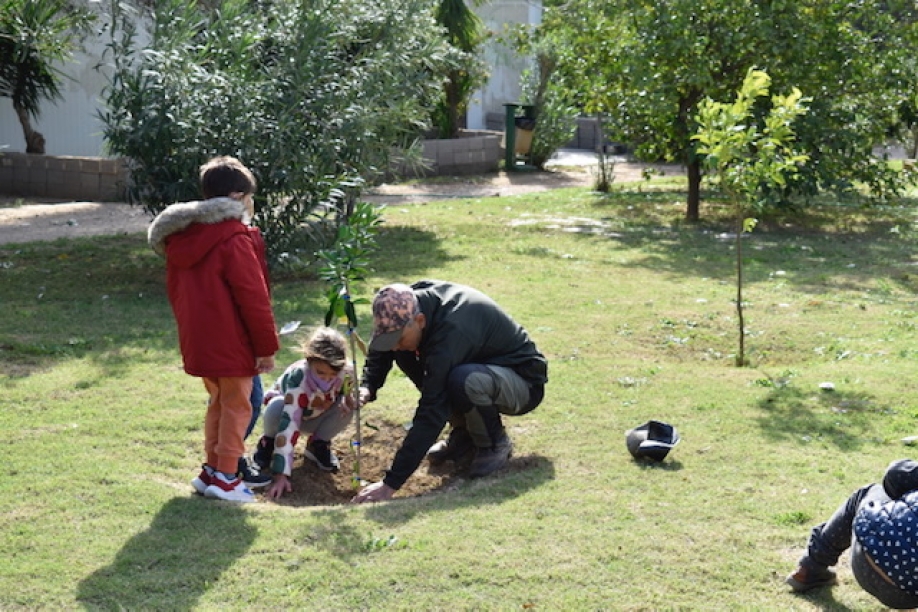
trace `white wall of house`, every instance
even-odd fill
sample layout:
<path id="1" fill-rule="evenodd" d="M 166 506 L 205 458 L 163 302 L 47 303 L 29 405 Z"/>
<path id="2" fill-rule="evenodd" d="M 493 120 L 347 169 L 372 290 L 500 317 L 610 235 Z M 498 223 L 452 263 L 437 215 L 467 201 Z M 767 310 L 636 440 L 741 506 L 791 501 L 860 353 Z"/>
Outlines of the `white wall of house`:
<path id="1" fill-rule="evenodd" d="M 97 68 L 105 50 L 105 40 L 88 41 L 86 52 L 77 54 L 61 68 L 70 78 L 62 86 L 63 99 L 55 103 L 43 102 L 40 117 L 32 121 L 33 128 L 43 134 L 46 140 L 46 154 L 57 156 L 106 156 L 102 132 L 103 126 L 98 118 L 98 112 L 104 108 L 101 97 L 106 81 Z M 520 94 L 520 74 L 527 64 L 510 49 L 492 41 L 485 50 L 485 58 L 490 67 L 490 78 L 487 86 L 474 95 L 467 117 L 468 128 L 484 129 L 487 113 L 504 113 L 503 103 L 516 103 Z M 495 0 L 476 9 L 486 26 L 495 33 L 502 33 L 505 24 L 531 23 L 536 24 L 541 21 L 541 1 L 529 2 L 525 0 Z M 21 127 L 9 98 L 0 97 L 0 151 L 25 152 L 25 142 Z"/>
<path id="2" fill-rule="evenodd" d="M 62 71 L 72 78 L 65 80 L 61 87 L 63 98 L 55 103 L 43 101 L 39 117 L 32 120 L 32 126 L 46 138 L 46 154 L 60 156 L 103 156 L 102 125 L 97 118 L 97 111 L 101 108 L 100 97 L 105 84 L 103 76 L 95 67 L 99 62 L 105 44 L 88 43 L 87 53 L 75 54 L 73 60 L 62 66 Z M 9 98 L 0 97 L 0 147 L 8 147 L 2 150 L 24 153 L 26 145 L 21 126 Z"/>
<path id="3" fill-rule="evenodd" d="M 474 9 L 493 36 L 486 46 L 484 56 L 490 72 L 490 78 L 485 87 L 474 94 L 467 111 L 467 126 L 471 129 L 483 129 L 487 127 L 486 118 L 488 113 L 505 113 L 504 104 L 514 104 L 520 102 L 521 87 L 520 78 L 524 69 L 528 67 L 528 60 L 519 56 L 510 48 L 499 43 L 496 38 L 504 33 L 505 25 L 528 24 L 534 26 L 541 23 L 542 13 L 542 5 L 540 0 L 531 1 L 523 0 L 494 0 Z"/>

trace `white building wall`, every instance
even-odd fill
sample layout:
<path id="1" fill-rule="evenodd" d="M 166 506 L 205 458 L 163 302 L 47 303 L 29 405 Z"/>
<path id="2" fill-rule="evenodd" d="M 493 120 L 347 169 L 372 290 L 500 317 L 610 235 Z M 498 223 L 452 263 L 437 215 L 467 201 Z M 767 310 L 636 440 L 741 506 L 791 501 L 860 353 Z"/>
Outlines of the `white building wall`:
<path id="1" fill-rule="evenodd" d="M 467 125 L 469 129 L 485 129 L 487 113 L 505 113 L 504 104 L 520 103 L 521 86 L 520 80 L 523 70 L 528 67 L 528 60 L 517 55 L 514 50 L 498 42 L 496 38 L 504 34 L 506 25 L 527 24 L 535 26 L 541 23 L 542 11 L 541 1 L 513 0 L 494 0 L 475 9 L 475 11 L 493 35 L 485 47 L 484 58 L 489 67 L 490 77 L 484 88 L 473 95 L 467 114 Z"/>
<path id="2" fill-rule="evenodd" d="M 61 89 L 64 97 L 55 104 L 47 101 L 42 103 L 41 112 L 38 118 L 32 120 L 32 126 L 46 138 L 46 154 L 57 156 L 103 156 L 102 125 L 97 118 L 97 110 L 101 108 L 100 97 L 105 84 L 103 76 L 95 67 L 99 62 L 104 46 L 101 42 L 95 43 L 89 42 L 86 53 L 75 54 L 74 60 L 64 65 L 62 71 L 73 78 L 64 80 Z M 21 126 L 9 98 L 0 97 L 0 147 L 7 147 L 0 150 L 24 153 L 26 145 Z"/>

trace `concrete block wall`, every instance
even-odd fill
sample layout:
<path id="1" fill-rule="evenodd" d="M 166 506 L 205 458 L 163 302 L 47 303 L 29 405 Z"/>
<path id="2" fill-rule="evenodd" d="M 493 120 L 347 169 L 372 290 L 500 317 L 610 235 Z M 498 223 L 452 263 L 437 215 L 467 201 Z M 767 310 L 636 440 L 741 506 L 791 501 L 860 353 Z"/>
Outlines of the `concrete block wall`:
<path id="1" fill-rule="evenodd" d="M 422 141 L 422 155 L 429 168 L 412 171 L 404 169 L 396 173 L 403 176 L 431 176 L 470 175 L 497 172 L 502 155 L 501 145 L 502 133 L 483 130 L 465 130 L 459 139 L 430 139 Z"/>
<path id="2" fill-rule="evenodd" d="M 128 172 L 122 160 L 91 157 L 65 157 L 16 153 L 0 153 L 0 195 L 15 197 L 106 202 L 124 201 Z M 466 130 L 459 139 L 430 139 L 422 142 L 424 161 L 430 167 L 412 172 L 403 168 L 397 175 L 409 177 L 448 175 L 471 175 L 497 172 L 503 155 L 502 144 L 502 132 L 483 130 Z"/>
<path id="3" fill-rule="evenodd" d="M 574 136 L 570 144 L 570 148 L 596 151 L 599 143 L 598 122 L 594 117 L 577 117 L 577 125 Z"/>
<path id="4" fill-rule="evenodd" d="M 25 197 L 104 202 L 124 201 L 127 171 L 123 162 L 118 159 L 91 157 L 65 157 L 16 153 L 0 153 L 0 194 L 15 197 Z"/>
<path id="5" fill-rule="evenodd" d="M 486 125 L 487 129 L 503 133 L 505 129 L 506 115 L 503 113 L 492 112 L 486 114 Z"/>

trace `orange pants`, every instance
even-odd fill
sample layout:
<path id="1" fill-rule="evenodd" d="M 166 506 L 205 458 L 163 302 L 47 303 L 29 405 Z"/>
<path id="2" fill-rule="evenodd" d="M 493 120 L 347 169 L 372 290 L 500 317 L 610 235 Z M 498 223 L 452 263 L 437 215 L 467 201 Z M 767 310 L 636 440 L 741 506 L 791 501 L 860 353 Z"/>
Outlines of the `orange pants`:
<path id="1" fill-rule="evenodd" d="M 245 453 L 244 436 L 250 421 L 252 412 L 250 397 L 252 386 L 252 377 L 239 377 L 202 378 L 210 397 L 205 418 L 205 443 L 206 463 L 219 471 L 229 474 L 236 474 L 239 459 Z"/>

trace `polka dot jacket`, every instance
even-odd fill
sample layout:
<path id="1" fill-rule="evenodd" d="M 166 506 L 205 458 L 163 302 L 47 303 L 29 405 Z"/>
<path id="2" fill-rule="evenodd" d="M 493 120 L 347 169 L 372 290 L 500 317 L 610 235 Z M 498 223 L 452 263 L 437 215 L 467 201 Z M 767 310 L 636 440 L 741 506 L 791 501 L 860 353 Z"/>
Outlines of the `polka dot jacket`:
<path id="1" fill-rule="evenodd" d="M 317 418 L 335 405 L 336 402 L 343 399 L 352 407 L 353 402 L 349 401 L 354 382 L 353 369 L 349 366 L 344 368 L 334 380 L 327 390 L 322 390 L 314 383 L 309 375 L 309 365 L 304 358 L 290 365 L 276 381 L 273 387 L 265 393 L 264 404 L 270 403 L 275 397 L 284 396 L 284 406 L 275 440 L 275 450 L 271 463 L 271 472 L 291 475 L 295 448 L 303 421 Z"/>
<path id="2" fill-rule="evenodd" d="M 918 489 L 883 504 L 871 502 L 859 510 L 854 523 L 854 532 L 857 539 L 875 562 L 899 588 L 918 597 Z"/>

